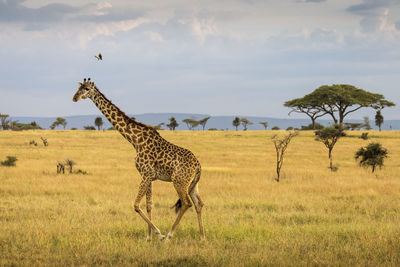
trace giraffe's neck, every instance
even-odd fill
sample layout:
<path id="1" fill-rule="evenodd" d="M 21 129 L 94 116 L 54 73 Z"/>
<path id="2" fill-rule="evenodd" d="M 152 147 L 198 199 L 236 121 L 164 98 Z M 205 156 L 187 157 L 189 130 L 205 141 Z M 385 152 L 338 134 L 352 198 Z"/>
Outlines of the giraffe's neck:
<path id="1" fill-rule="evenodd" d="M 145 127 L 140 123 L 138 123 L 134 120 L 130 118 L 115 105 L 109 100 L 96 88 L 96 93 L 91 96 L 91 99 L 98 108 L 105 116 L 114 127 L 116 129 L 120 132 L 122 136 L 128 140 L 137 150 L 138 147 L 138 142 L 139 136 L 143 131 Z"/>

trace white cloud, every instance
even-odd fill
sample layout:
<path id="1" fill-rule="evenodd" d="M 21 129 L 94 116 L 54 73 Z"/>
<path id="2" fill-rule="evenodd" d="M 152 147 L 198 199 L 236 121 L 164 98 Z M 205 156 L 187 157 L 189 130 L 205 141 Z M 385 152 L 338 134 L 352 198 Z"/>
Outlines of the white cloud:
<path id="1" fill-rule="evenodd" d="M 150 31 L 146 31 L 144 32 L 150 39 L 151 40 L 157 42 L 163 42 L 164 40 L 162 36 L 158 32 Z"/>

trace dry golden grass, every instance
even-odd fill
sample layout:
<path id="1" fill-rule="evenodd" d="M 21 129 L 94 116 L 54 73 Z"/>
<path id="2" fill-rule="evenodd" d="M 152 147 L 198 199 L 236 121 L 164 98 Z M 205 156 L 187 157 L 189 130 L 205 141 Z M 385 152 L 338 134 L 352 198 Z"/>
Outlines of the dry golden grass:
<path id="1" fill-rule="evenodd" d="M 274 181 L 275 152 L 270 137 L 277 131 L 217 132 L 161 131 L 161 135 L 170 141 L 193 151 L 202 163 L 203 171 L 199 186 L 201 195 L 205 202 L 204 219 L 207 241 L 201 243 L 195 213 L 192 208 L 184 216 L 171 243 L 159 242 L 156 238 L 150 243 L 145 242 L 147 225 L 132 209 L 140 178 L 134 166 L 135 149 L 115 131 L 30 131 L 18 132 L 0 131 L 0 161 L 9 156 L 18 156 L 17 167 L 0 167 L 0 265 L 79 265 L 198 266 L 307 265 L 400 265 L 400 132 L 370 132 L 371 139 L 366 141 L 359 138 L 361 132 L 349 132 L 349 137 L 340 139 L 333 152 L 334 162 L 340 170 L 330 173 L 326 147 L 314 140 L 313 132 L 301 132 L 299 136 L 293 139 L 287 150 L 280 184 Z M 153 220 L 163 233 L 168 233 L 176 215 L 169 207 L 175 203 L 177 196 L 171 184 L 157 181 L 153 187 Z M 369 169 L 360 168 L 353 159 L 355 151 L 372 141 L 379 141 L 390 151 L 384 167 L 373 175 Z M 56 174 L 56 162 L 67 158 L 77 161 L 76 169 L 82 169 L 89 174 Z M 49 144 L 48 148 L 41 145 L 40 136 L 47 137 Z M 28 143 L 33 139 L 40 143 L 36 148 Z"/>

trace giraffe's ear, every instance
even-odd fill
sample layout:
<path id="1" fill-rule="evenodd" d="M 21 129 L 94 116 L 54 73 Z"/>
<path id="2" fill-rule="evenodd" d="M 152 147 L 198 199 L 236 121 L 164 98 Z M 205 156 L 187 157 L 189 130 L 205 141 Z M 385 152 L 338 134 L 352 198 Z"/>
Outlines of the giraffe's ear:
<path id="1" fill-rule="evenodd" d="M 78 82 L 78 86 L 81 87 L 82 85 L 82 83 L 80 82 Z"/>

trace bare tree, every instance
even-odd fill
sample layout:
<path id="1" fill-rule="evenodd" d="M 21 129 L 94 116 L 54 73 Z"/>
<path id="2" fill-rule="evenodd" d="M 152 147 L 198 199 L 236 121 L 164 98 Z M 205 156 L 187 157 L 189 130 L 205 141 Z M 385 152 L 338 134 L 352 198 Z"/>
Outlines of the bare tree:
<path id="1" fill-rule="evenodd" d="M 277 176 L 275 179 L 278 183 L 280 180 L 280 172 L 283 164 L 284 156 L 286 150 L 292 138 L 298 135 L 298 131 L 293 131 L 295 132 L 289 132 L 289 134 L 285 136 L 279 138 L 278 134 L 271 137 L 271 138 L 274 144 L 276 152 L 276 170 Z"/>
<path id="2" fill-rule="evenodd" d="M 69 166 L 69 170 L 71 174 L 73 172 L 72 170 L 74 165 L 76 165 L 76 164 L 73 160 L 67 159 L 65 161 L 65 165 Z"/>
<path id="3" fill-rule="evenodd" d="M 46 138 L 42 137 L 41 136 L 42 143 L 43 141 L 44 146 L 48 146 L 48 142 Z"/>
<path id="4" fill-rule="evenodd" d="M 61 173 L 61 171 L 64 175 L 65 171 L 65 167 L 64 163 L 60 162 L 58 162 L 57 165 L 57 174 Z"/>

